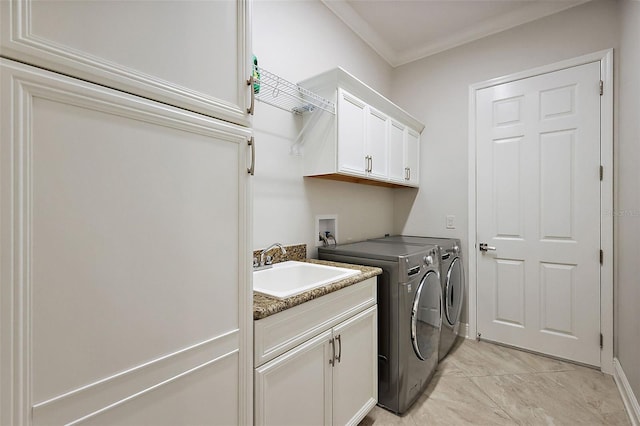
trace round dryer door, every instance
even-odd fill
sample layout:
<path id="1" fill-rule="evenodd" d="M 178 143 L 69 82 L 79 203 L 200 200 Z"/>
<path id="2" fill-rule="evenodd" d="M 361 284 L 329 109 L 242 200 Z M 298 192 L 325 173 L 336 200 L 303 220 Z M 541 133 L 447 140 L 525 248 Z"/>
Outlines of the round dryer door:
<path id="1" fill-rule="evenodd" d="M 419 359 L 426 360 L 432 357 L 433 355 L 438 356 L 438 350 L 439 334 L 441 323 L 441 286 L 438 274 L 433 271 L 429 271 L 422 279 L 416 291 L 412 307 L 411 320 L 411 337 L 414 350 Z"/>
<path id="2" fill-rule="evenodd" d="M 445 298 L 444 308 L 446 321 L 453 327 L 459 319 L 462 305 L 464 286 L 462 266 L 459 257 L 456 257 L 451 263 L 446 275 Z"/>

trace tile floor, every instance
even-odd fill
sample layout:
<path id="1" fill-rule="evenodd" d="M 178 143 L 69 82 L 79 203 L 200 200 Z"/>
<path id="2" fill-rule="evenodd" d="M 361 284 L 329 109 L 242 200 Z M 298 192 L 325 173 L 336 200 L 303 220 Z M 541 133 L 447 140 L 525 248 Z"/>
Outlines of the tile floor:
<path id="1" fill-rule="evenodd" d="M 431 425 L 576 425 L 631 425 L 612 377 L 592 369 L 488 343 L 471 340 L 460 340 L 440 365 L 433 379 L 424 393 L 404 416 L 399 417 L 379 407 L 375 407 L 359 426 L 404 425 L 414 426 Z"/>

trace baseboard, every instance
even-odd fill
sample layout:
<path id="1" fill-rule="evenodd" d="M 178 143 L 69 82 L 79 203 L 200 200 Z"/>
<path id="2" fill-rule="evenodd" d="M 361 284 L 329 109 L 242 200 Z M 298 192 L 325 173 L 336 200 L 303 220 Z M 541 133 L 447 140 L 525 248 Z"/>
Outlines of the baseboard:
<path id="1" fill-rule="evenodd" d="M 613 365 L 614 363 L 614 379 L 625 406 L 628 415 L 633 426 L 640 426 L 640 405 L 629 383 L 618 359 L 614 358 Z"/>
<path id="2" fill-rule="evenodd" d="M 458 336 L 464 337 L 464 338 L 468 339 L 469 337 L 469 324 L 467 323 L 460 323 L 459 326 L 458 332 Z"/>

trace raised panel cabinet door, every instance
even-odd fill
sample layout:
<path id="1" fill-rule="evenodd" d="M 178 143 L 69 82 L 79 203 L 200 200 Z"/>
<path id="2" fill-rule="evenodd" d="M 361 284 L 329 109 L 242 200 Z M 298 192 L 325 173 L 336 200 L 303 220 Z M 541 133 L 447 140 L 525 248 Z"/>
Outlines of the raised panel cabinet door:
<path id="1" fill-rule="evenodd" d="M 405 162 L 407 175 L 405 181 L 411 186 L 419 186 L 419 176 L 420 172 L 419 168 L 420 156 L 420 134 L 411 129 L 408 129 L 406 137 Z"/>
<path id="2" fill-rule="evenodd" d="M 389 180 L 398 183 L 405 184 L 405 166 L 404 159 L 406 127 L 392 120 L 389 127 L 388 160 L 388 170 Z"/>
<path id="3" fill-rule="evenodd" d="M 353 175 L 365 176 L 368 165 L 368 155 L 365 150 L 366 144 L 366 112 L 367 106 L 364 102 L 339 88 L 338 93 L 337 120 L 338 166 L 338 171 Z"/>
<path id="4" fill-rule="evenodd" d="M 89 423 L 173 425 L 177 424 L 246 423 L 251 420 L 251 354 L 248 350 L 252 336 L 251 283 L 248 249 L 250 219 L 247 129 L 156 102 L 0 58 L 0 171 L 0 302 L 0 368 L 0 425 Z"/>
<path id="5" fill-rule="evenodd" d="M 256 369 L 255 374 L 255 425 L 293 426 L 306 425 L 331 425 L 332 366 L 330 362 L 333 357 L 331 342 L 331 331 L 328 330 Z"/>
<path id="6" fill-rule="evenodd" d="M 370 178 L 384 181 L 388 180 L 388 156 L 389 134 L 389 125 L 390 119 L 384 114 L 372 107 L 368 107 L 367 120 L 367 136 L 366 150 L 370 158 L 368 174 Z"/>
<path id="7" fill-rule="evenodd" d="M 48 1 L 32 0 L 0 1 L 0 53 L 6 57 L 163 102 L 246 126 L 250 124 L 248 112 L 252 88 L 246 84 L 251 72 L 250 0 L 119 1 L 101 0 L 87 1 L 65 0 Z"/>
<path id="8" fill-rule="evenodd" d="M 376 404 L 378 392 L 377 387 L 378 382 L 377 375 L 378 371 L 377 346 L 377 307 L 374 306 L 333 328 L 333 334 L 336 345 L 336 361 L 333 376 L 333 425 L 357 425 Z"/>

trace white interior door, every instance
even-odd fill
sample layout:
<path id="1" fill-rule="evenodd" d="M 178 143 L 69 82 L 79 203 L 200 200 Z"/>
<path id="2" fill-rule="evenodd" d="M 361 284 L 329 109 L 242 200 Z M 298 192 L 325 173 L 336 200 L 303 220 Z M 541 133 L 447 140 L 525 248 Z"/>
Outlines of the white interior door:
<path id="1" fill-rule="evenodd" d="M 600 62 L 587 64 L 487 88 L 477 92 L 477 243 L 486 243 L 490 249 L 479 253 L 477 263 L 477 309 L 478 331 L 483 338 L 593 365 L 600 365 L 600 176 Z"/>

